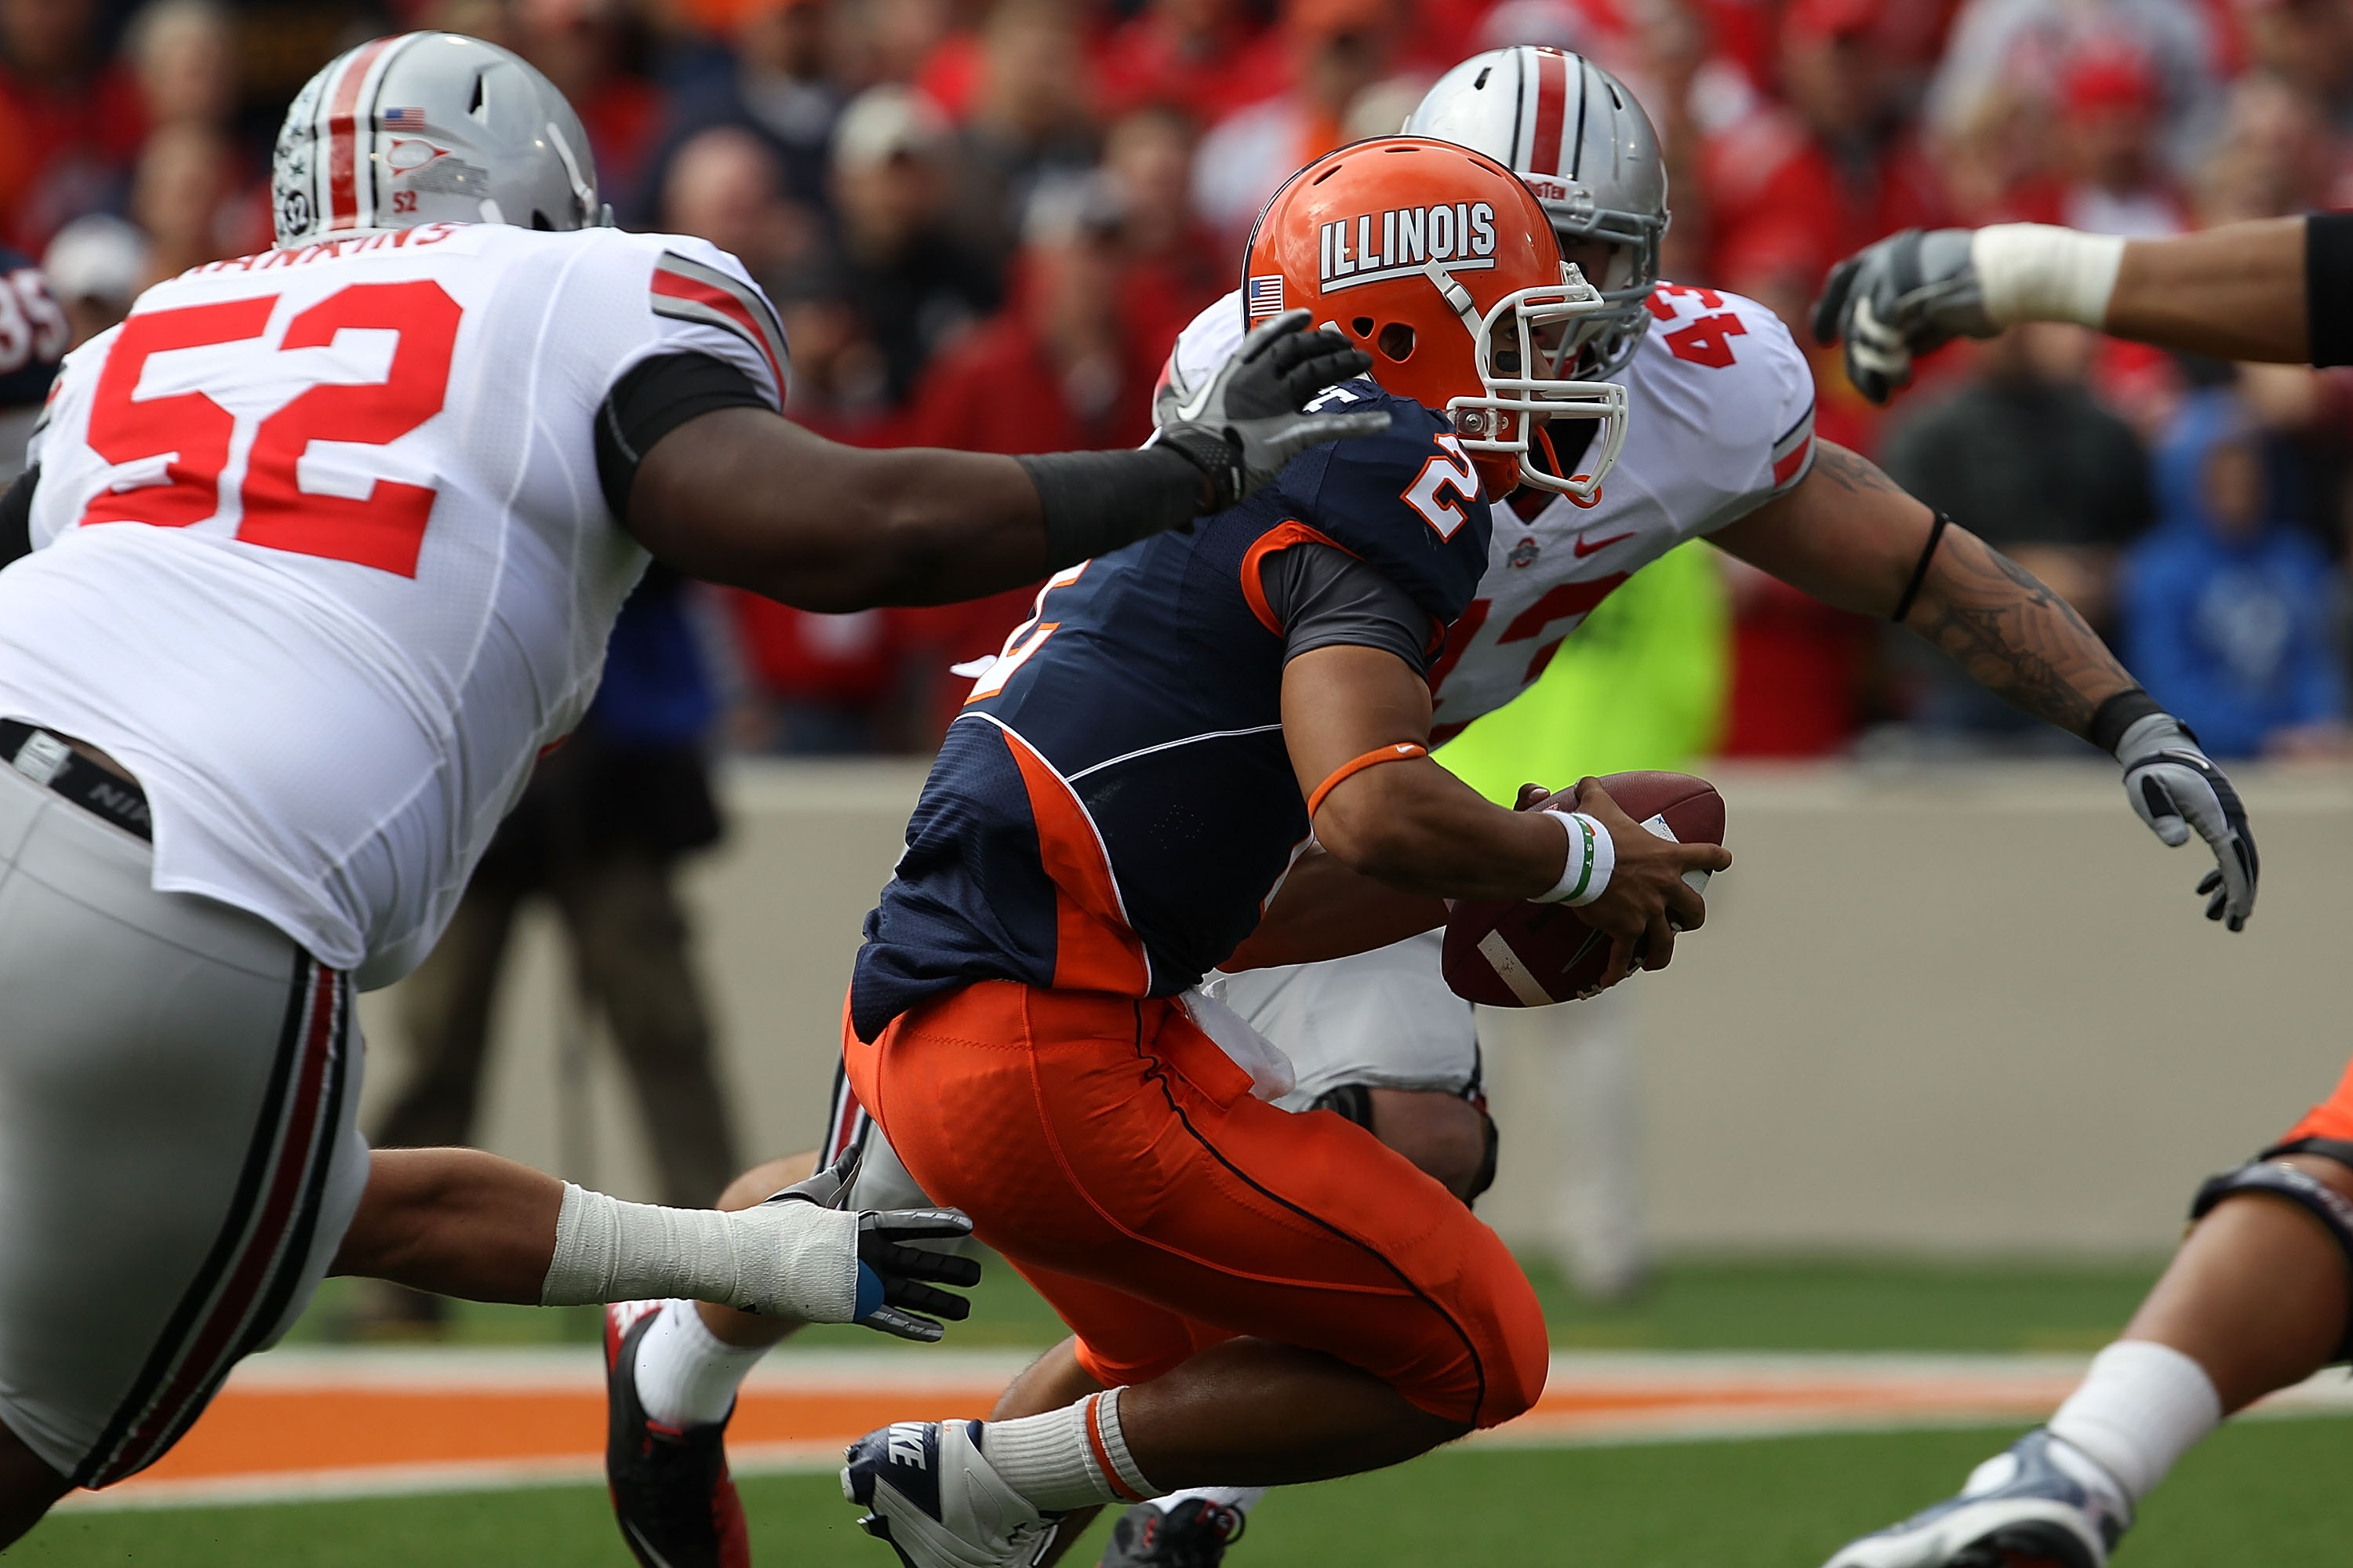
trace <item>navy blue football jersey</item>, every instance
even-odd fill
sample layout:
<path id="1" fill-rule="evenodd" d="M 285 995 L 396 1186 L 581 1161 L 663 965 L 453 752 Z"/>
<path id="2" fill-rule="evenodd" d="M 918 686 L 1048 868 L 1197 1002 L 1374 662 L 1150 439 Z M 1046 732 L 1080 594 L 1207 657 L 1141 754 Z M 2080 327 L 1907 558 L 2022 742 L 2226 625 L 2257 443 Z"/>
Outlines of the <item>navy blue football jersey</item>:
<path id="1" fill-rule="evenodd" d="M 987 978 L 1141 997 L 1181 992 L 1234 950 L 1309 836 L 1309 819 L 1281 733 L 1284 630 L 1259 582 L 1268 555 L 1303 541 L 1334 545 L 1375 567 L 1429 616 L 1430 652 L 1472 596 L 1486 562 L 1491 521 L 1475 474 L 1444 418 L 1361 379 L 1324 392 L 1320 407 L 1354 404 L 1393 412 L 1388 432 L 1313 450 L 1240 506 L 1058 574 L 1039 594 L 1036 614 L 1014 632 L 950 729 L 910 825 L 896 874 L 867 922 L 851 991 L 852 1022 L 863 1039 L 926 998 Z"/>
<path id="2" fill-rule="evenodd" d="M 32 262 L 14 250 L 0 246 L 0 408 L 44 402 L 66 349 L 69 329 L 62 310 L 49 295 L 43 275 Z"/>

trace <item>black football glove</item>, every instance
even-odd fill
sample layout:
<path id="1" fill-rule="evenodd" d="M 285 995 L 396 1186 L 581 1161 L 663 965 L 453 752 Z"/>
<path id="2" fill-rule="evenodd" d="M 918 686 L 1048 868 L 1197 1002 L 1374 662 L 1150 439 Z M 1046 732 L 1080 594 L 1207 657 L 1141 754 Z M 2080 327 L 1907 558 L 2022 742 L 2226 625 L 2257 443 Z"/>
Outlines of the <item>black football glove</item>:
<path id="1" fill-rule="evenodd" d="M 1218 372 L 1190 396 L 1166 401 L 1157 442 L 1185 456 L 1208 476 L 1212 494 L 1204 514 L 1230 507 L 1274 478 L 1292 458 L 1314 447 L 1345 439 L 1379 433 L 1390 425 L 1388 412 L 1305 413 L 1303 408 L 1325 387 L 1364 374 L 1373 361 L 1331 328 L 1304 332 L 1310 313 L 1294 309 L 1254 327 Z"/>
<path id="2" fill-rule="evenodd" d="M 1988 314 L 1971 253 L 1974 230 L 1953 228 L 1934 230 L 1909 229 L 1864 248 L 1835 266 L 1812 310 L 1812 331 L 1822 344 L 1842 342 L 1848 378 L 1873 403 L 1883 404 L 1911 379 L 1913 360 L 1959 336 L 1989 337 L 2002 330 Z"/>
<path id="3" fill-rule="evenodd" d="M 2186 844 L 2193 832 L 2211 846 L 2218 865 L 2199 883 L 2197 892 L 2208 895 L 2207 918 L 2225 923 L 2229 931 L 2241 931 L 2251 915 L 2257 893 L 2259 857 L 2242 801 L 2227 777 L 2200 748 L 2194 737 L 2169 715 L 2157 714 L 2142 718 L 2128 728 L 2116 748 L 2127 797 L 2136 812 L 2168 846 Z"/>
<path id="4" fill-rule="evenodd" d="M 978 1283 L 982 1268 L 976 1259 L 916 1247 L 906 1243 L 963 1240 L 970 1234 L 973 1222 L 960 1211 L 950 1209 L 861 1211 L 857 1234 L 859 1277 L 856 1323 L 903 1339 L 930 1342 L 942 1340 L 945 1330 L 937 1318 L 958 1322 L 969 1317 L 968 1299 L 934 1287 L 941 1284 L 968 1288 Z M 853 1146 L 830 1167 L 771 1196 L 766 1202 L 800 1201 L 832 1209 L 844 1208 L 861 1153 Z"/>

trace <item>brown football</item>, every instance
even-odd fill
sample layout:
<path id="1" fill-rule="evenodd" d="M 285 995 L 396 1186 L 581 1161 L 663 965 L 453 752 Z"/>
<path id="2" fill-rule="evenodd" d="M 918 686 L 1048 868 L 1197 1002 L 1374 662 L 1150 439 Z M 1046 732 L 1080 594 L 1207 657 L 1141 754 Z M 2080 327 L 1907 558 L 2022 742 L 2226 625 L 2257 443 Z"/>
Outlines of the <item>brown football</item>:
<path id="1" fill-rule="evenodd" d="M 1608 966 L 1609 939 L 1566 905 L 1512 900 L 1464 900 L 1454 905 L 1444 938 L 1443 973 L 1451 990 L 1468 1001 L 1500 1007 L 1532 1007 L 1577 1000 L 1594 993 Z M 1607 775 L 1599 781 L 1624 812 L 1653 832 L 1683 842 L 1723 842 L 1725 817 L 1724 800 L 1706 779 L 1673 772 L 1644 771 Z M 1573 793 L 1562 792 L 1539 810 L 1573 810 Z M 1688 880 L 1704 892 L 1708 874 L 1694 873 Z"/>

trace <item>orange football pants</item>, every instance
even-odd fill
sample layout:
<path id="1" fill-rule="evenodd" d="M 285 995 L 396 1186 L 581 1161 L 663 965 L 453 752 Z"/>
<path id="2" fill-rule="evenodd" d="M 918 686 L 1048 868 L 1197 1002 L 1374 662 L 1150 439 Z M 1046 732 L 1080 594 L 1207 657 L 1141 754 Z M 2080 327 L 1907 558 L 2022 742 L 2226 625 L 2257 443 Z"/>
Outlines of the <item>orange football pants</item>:
<path id="1" fill-rule="evenodd" d="M 2353 1062 L 2349 1064 L 2329 1097 L 2310 1108 L 2306 1114 L 2280 1141 L 2284 1143 L 2307 1139 L 2324 1139 L 2353 1141 Z"/>
<path id="2" fill-rule="evenodd" d="M 1547 1333 L 1533 1290 L 1502 1242 L 1453 1195 L 1358 1127 L 1330 1112 L 1287 1113 L 1251 1097 L 1250 1078 L 1173 1002 L 985 980 L 931 1001 L 897 1019 L 870 1045 L 845 1026 L 845 1056 L 851 1086 L 929 1197 L 971 1214 L 978 1238 L 1005 1255 L 1046 1297 L 1078 1337 L 1081 1365 L 1107 1387 L 1151 1380 L 1227 1337 L 1250 1335 L 1328 1353 L 1386 1382 L 1411 1403 L 1442 1418 L 1485 1428 L 1524 1413 L 1542 1392 L 1548 1364 Z"/>

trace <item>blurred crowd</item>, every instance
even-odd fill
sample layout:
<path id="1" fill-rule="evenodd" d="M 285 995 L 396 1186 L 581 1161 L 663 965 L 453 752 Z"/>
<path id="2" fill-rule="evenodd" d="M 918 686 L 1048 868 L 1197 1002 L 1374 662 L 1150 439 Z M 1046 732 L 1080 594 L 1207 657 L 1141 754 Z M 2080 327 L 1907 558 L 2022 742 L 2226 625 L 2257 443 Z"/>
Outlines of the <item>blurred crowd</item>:
<path id="1" fill-rule="evenodd" d="M 1477 48 L 1535 42 L 1586 52 L 1630 83 L 1663 133 L 1673 186 L 1666 275 L 1754 295 L 1796 326 L 1831 261 L 1899 228 L 2028 218 L 2137 237 L 2353 202 L 2353 0 L 0 0 L 0 239 L 40 263 L 77 343 L 118 319 L 141 286 L 203 260 L 267 247 L 269 143 L 291 92 L 336 49 L 394 26 L 447 26 L 506 43 L 542 68 L 582 111 L 618 222 L 702 235 L 741 257 L 778 303 L 794 351 L 793 416 L 837 440 L 1019 451 L 1135 443 L 1149 429 L 1149 391 L 1176 330 L 1234 281 L 1241 238 L 1267 195 L 1298 164 L 1350 139 L 1392 132 L 1439 70 Z M 1889 414 L 1867 406 L 1818 353 L 1820 433 L 1878 458 L 1905 486 L 2010 551 L 2070 599 L 2219 753 L 2324 752 L 2342 744 L 2348 619 L 2341 586 L 2353 512 L 2353 386 L 2335 375 L 2194 363 L 2052 326 L 1946 351 Z M 1027 609 L 1023 596 L 946 609 L 820 617 L 743 597 L 708 596 L 695 607 L 730 745 L 788 752 L 923 751 L 934 742 L 962 692 L 951 667 L 987 653 Z M 2044 736 L 1981 697 L 1936 656 L 1726 564 L 1720 583 L 1735 611 L 1724 749 L 1800 756 L 1872 746 L 2036 747 Z"/>

